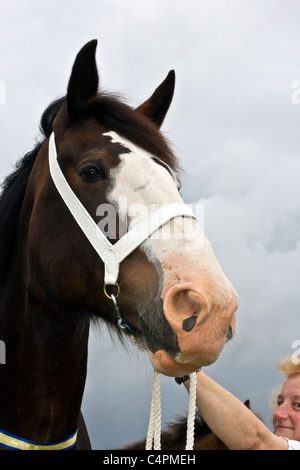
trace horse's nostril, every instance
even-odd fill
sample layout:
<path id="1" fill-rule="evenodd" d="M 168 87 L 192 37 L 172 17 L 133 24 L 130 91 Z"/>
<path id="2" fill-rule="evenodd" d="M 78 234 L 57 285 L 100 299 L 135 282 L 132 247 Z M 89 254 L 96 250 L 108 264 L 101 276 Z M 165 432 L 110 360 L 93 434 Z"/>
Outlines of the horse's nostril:
<path id="1" fill-rule="evenodd" d="M 229 340 L 233 337 L 233 333 L 231 325 L 230 324 L 226 332 L 226 336 L 227 340 Z"/>
<path id="2" fill-rule="evenodd" d="M 186 332 L 190 332 L 193 329 L 198 318 L 198 316 L 196 315 L 189 317 L 182 322 L 182 329 L 186 331 Z"/>

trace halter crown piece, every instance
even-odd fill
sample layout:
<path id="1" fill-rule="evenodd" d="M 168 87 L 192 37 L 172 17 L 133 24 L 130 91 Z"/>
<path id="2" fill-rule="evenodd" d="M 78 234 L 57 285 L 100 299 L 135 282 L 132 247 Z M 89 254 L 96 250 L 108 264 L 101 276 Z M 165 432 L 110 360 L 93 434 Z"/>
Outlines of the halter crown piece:
<path id="1" fill-rule="evenodd" d="M 110 242 L 103 233 L 72 190 L 65 178 L 58 163 L 54 132 L 52 132 L 49 141 L 49 168 L 52 179 L 60 195 L 79 226 L 104 263 L 104 292 L 107 297 L 112 300 L 115 309 L 119 320 L 118 324 L 121 329 L 126 329 L 132 334 L 132 328 L 123 318 L 120 312 L 116 299 L 119 294 L 119 286 L 117 283 L 120 263 L 155 232 L 160 228 L 171 220 L 177 217 L 184 217 L 195 218 L 190 208 L 183 203 L 173 203 L 164 205 L 151 213 L 149 217 L 138 223 L 113 245 Z M 152 438 L 154 438 L 154 450 L 160 449 L 160 440 L 157 436 L 158 430 L 160 435 L 160 415 L 160 374 L 154 371 L 153 391 L 147 442 L 147 448 L 150 449 L 152 445 Z M 196 373 L 191 374 L 191 383 L 189 411 L 188 426 L 187 436 L 191 433 L 188 428 L 192 429 L 192 435 L 187 441 L 187 450 L 193 449 L 193 421 L 195 414 L 195 393 Z M 117 286 L 118 291 L 116 295 L 108 295 L 106 288 L 109 285 Z M 114 132 L 108 133 L 118 140 L 118 135 Z M 194 391 L 192 394 L 192 387 Z M 153 430 L 155 426 L 156 431 Z"/>

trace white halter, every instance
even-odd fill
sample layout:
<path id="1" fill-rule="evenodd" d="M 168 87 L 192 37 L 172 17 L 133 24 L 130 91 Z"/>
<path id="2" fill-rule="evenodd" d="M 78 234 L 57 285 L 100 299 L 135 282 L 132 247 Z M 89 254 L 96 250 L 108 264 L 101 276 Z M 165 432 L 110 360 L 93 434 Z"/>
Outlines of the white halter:
<path id="1" fill-rule="evenodd" d="M 102 260 L 105 267 L 104 284 L 109 285 L 115 285 L 117 281 L 119 272 L 119 265 L 126 257 L 161 227 L 167 223 L 173 218 L 181 216 L 195 218 L 190 208 L 186 204 L 174 203 L 165 205 L 151 213 L 150 217 L 137 224 L 113 245 L 109 241 L 76 196 L 70 187 L 63 174 L 57 161 L 57 156 L 54 133 L 52 133 L 49 142 L 49 164 L 51 177 L 59 193 L 76 221 Z"/>
<path id="2" fill-rule="evenodd" d="M 49 166 L 52 179 L 59 193 L 76 221 L 102 260 L 105 266 L 104 285 L 115 285 L 117 282 L 120 263 L 132 252 L 161 227 L 176 217 L 186 217 L 195 218 L 190 208 L 186 204 L 174 203 L 165 205 L 155 211 L 153 211 L 149 217 L 136 225 L 131 229 L 113 245 L 109 241 L 76 196 L 69 185 L 64 176 L 57 161 L 57 155 L 54 132 L 52 132 L 49 141 Z M 152 448 L 153 438 L 154 440 L 154 449 L 160 449 L 160 375 L 155 371 L 154 376 L 153 398 L 152 402 L 146 448 L 148 450 Z M 194 424 L 196 392 L 196 375 L 195 373 L 191 375 L 192 390 L 189 408 L 187 437 L 186 450 L 192 450 L 194 441 Z M 112 300 L 116 300 L 114 296 L 111 296 Z"/>

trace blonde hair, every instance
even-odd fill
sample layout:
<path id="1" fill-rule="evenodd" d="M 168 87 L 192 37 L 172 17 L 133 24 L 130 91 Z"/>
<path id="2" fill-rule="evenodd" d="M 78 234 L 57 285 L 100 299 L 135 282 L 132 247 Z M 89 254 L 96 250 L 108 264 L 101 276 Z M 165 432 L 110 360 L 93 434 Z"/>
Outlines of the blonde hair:
<path id="1" fill-rule="evenodd" d="M 277 369 L 287 378 L 291 377 L 291 376 L 296 374 L 300 374 L 300 360 L 296 359 L 292 354 L 292 356 L 288 356 L 288 357 L 279 361 L 277 365 Z M 273 392 L 269 402 L 272 412 L 275 412 L 278 407 L 277 402 L 277 398 L 280 393 L 281 389 L 281 385 L 274 391 Z"/>
<path id="2" fill-rule="evenodd" d="M 277 365 L 277 369 L 286 377 L 289 377 L 295 374 L 296 374 L 300 373 L 300 360 L 296 359 L 294 356 L 290 356 L 286 358 L 279 361 Z"/>

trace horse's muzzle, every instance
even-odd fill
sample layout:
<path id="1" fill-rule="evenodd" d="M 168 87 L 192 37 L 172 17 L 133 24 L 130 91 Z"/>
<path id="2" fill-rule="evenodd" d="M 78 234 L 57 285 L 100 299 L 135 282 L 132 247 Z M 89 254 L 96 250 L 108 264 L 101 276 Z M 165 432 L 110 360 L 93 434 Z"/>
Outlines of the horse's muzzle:
<path id="1" fill-rule="evenodd" d="M 208 365 L 212 363 L 217 359 L 225 344 L 232 339 L 235 333 L 235 312 L 237 308 L 237 301 L 235 292 L 230 285 L 226 296 L 220 300 L 219 305 L 206 295 L 204 291 L 198 288 L 196 289 L 189 283 L 182 282 L 174 285 L 164 294 L 164 313 L 167 320 L 177 337 L 180 353 L 173 357 L 166 351 L 161 350 L 151 356 L 152 363 L 157 370 L 167 375 L 177 375 L 190 373 L 200 367 Z"/>

